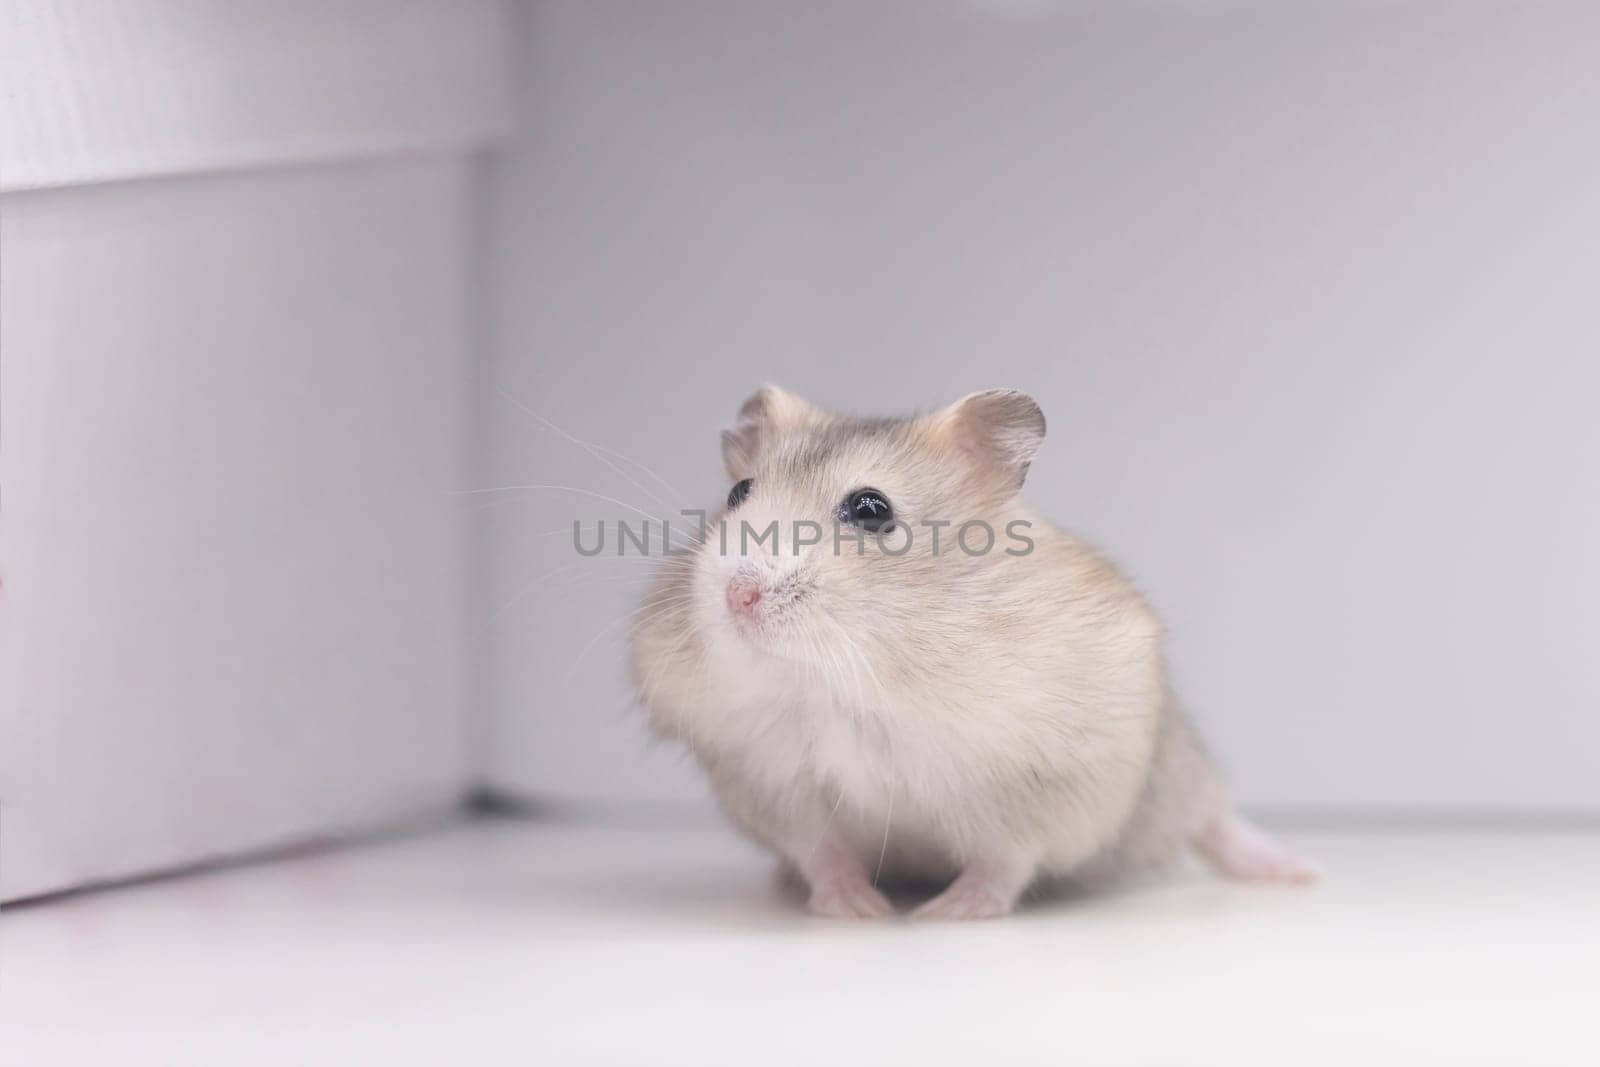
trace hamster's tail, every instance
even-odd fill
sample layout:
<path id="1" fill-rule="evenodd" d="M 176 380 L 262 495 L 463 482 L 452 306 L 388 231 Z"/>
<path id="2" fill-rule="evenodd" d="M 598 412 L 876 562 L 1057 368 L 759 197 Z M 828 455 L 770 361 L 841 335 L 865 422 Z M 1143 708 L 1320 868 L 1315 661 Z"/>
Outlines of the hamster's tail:
<path id="1" fill-rule="evenodd" d="M 1205 825 L 1193 839 L 1194 848 L 1220 873 L 1236 879 L 1294 884 L 1309 884 L 1318 880 L 1322 874 L 1316 864 L 1275 839 L 1259 827 L 1232 811 L 1224 811 Z"/>

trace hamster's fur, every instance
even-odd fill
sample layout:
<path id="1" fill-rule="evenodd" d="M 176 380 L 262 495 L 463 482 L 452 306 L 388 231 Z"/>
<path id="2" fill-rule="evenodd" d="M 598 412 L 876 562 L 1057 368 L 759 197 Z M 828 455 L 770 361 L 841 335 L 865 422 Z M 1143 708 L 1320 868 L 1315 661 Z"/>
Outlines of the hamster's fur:
<path id="1" fill-rule="evenodd" d="M 1308 881 L 1312 867 L 1233 814 L 1224 784 L 1166 683 L 1160 624 L 1143 598 L 1111 564 L 1031 510 L 1017 495 L 1044 434 L 1044 418 L 1031 398 L 1009 390 L 974 394 L 930 416 L 868 420 L 829 414 L 771 385 L 748 400 L 722 443 L 727 475 L 748 493 L 709 524 L 704 544 L 668 560 L 633 632 L 633 676 L 655 732 L 688 745 L 734 821 L 777 854 L 809 886 L 811 910 L 829 916 L 882 916 L 893 910 L 876 885 L 891 876 L 954 881 L 915 913 L 926 918 L 973 918 L 1005 914 L 1033 882 L 1056 877 L 1098 880 L 1163 863 L 1193 845 L 1225 874 L 1282 881 Z M 864 486 L 877 491 L 912 532 L 909 551 L 896 534 L 835 539 L 834 520 Z M 997 535 L 990 550 L 972 554 L 955 541 L 960 525 L 976 519 Z M 778 543 L 740 538 L 741 522 L 760 535 L 777 520 Z M 802 536 L 797 521 L 821 525 L 821 541 Z M 930 522 L 945 521 L 935 554 Z M 981 549 L 985 538 L 975 525 L 967 544 Z"/>

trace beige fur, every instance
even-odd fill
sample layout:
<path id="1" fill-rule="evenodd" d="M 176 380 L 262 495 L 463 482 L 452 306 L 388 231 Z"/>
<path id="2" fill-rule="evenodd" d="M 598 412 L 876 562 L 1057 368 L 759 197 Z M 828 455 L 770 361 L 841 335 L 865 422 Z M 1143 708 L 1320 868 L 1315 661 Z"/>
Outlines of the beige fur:
<path id="1" fill-rule="evenodd" d="M 669 560 L 633 636 L 633 674 L 655 730 L 690 747 L 734 821 L 793 865 L 812 887 L 812 908 L 830 914 L 884 914 L 889 909 L 873 886 L 880 873 L 944 879 L 964 874 L 925 914 L 962 917 L 1002 913 L 1039 876 L 1112 874 L 1170 859 L 1208 826 L 1231 825 L 1222 783 L 1167 689 L 1160 625 L 1143 598 L 1109 563 L 1029 509 L 1016 494 L 1044 435 L 1044 420 L 1033 400 L 1014 392 L 979 393 L 930 416 L 896 420 L 860 420 L 823 413 L 791 394 L 769 387 L 753 396 L 723 443 L 730 481 L 753 478 L 753 491 L 729 519 L 726 553 L 717 527 L 692 555 Z M 841 499 L 863 485 L 883 491 L 915 539 L 905 556 L 889 556 L 868 536 L 862 552 L 848 539 L 835 554 L 832 523 Z M 955 544 L 958 525 L 982 519 L 1000 538 L 989 552 L 971 557 Z M 735 576 L 764 592 L 754 618 L 734 617 L 724 597 Z M 779 548 L 740 544 L 739 520 L 759 532 L 778 519 Z M 821 523 L 823 543 L 795 552 L 794 520 Z M 1005 531 L 1012 522 L 1025 521 L 1034 549 L 1025 555 Z M 927 519 L 948 520 L 935 557 Z"/>

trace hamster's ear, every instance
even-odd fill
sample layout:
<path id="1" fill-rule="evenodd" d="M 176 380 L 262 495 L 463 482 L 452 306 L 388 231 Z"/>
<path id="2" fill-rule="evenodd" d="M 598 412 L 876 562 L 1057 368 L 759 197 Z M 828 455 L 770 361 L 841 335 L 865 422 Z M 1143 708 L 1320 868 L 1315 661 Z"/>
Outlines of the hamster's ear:
<path id="1" fill-rule="evenodd" d="M 1012 492 L 1021 488 L 1029 467 L 1045 436 L 1046 423 L 1039 405 L 1026 394 L 1013 390 L 990 390 L 969 395 L 934 416 L 935 424 L 948 441 L 979 470 L 997 479 Z"/>
<path id="2" fill-rule="evenodd" d="M 766 385 L 746 400 L 739 410 L 739 423 L 722 433 L 722 453 L 727 474 L 736 481 L 748 476 L 764 444 L 776 433 L 808 424 L 820 416 L 820 412 L 805 400 L 774 385 Z"/>

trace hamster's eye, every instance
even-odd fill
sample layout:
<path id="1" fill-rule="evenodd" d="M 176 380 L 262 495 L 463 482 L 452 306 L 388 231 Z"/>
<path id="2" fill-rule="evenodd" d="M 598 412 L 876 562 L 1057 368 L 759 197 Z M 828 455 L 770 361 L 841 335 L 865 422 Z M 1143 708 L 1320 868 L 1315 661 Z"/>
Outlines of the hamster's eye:
<path id="1" fill-rule="evenodd" d="M 850 493 L 842 502 L 840 508 L 840 517 L 844 522 L 855 525 L 869 532 L 878 532 L 893 524 L 894 518 L 892 505 L 884 494 L 874 488 L 861 488 Z"/>
<path id="2" fill-rule="evenodd" d="M 729 510 L 735 509 L 749 496 L 753 483 L 753 479 L 745 478 L 734 485 L 731 489 L 727 499 L 727 506 Z"/>

